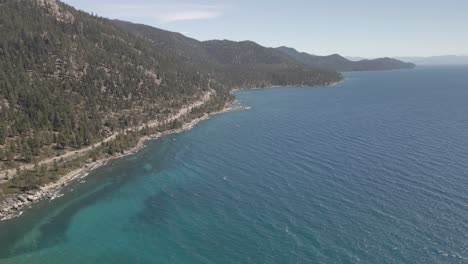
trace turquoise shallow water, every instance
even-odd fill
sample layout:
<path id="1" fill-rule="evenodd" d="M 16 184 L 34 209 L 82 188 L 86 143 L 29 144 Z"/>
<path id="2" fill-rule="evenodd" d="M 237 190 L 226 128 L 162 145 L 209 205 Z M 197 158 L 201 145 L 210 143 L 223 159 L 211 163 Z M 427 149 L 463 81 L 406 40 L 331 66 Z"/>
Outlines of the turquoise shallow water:
<path id="1" fill-rule="evenodd" d="M 65 196 L 52 202 L 43 202 L 16 220 L 0 223 L 0 263 L 312 263 L 468 263 L 468 67 L 425 67 L 407 71 L 352 73 L 346 75 L 346 81 L 334 87 L 320 88 L 284 88 L 237 92 L 237 96 L 243 105 L 250 106 L 251 110 L 223 114 L 197 125 L 193 130 L 153 141 L 140 153 L 116 161 L 91 173 L 84 183 L 72 185 Z"/>

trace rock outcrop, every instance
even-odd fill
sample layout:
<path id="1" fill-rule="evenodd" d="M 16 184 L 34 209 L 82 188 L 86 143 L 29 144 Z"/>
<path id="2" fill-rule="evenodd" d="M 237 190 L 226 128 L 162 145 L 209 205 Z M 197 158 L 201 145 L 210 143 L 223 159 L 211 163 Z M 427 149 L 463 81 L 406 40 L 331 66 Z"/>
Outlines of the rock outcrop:
<path id="1" fill-rule="evenodd" d="M 70 12 L 66 11 L 61 7 L 61 3 L 60 3 L 56 0 L 36 0 L 38 4 L 46 9 L 50 15 L 52 15 L 56 17 L 57 21 L 74 24 L 73 23 L 75 22 L 75 18 Z"/>

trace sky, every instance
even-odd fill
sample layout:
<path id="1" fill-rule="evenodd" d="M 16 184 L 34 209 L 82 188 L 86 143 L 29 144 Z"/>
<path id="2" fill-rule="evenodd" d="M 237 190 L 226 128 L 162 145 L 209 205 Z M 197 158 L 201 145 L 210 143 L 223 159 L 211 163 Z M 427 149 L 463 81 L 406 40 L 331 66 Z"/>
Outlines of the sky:
<path id="1" fill-rule="evenodd" d="M 357 56 L 370 58 L 389 56 L 427 56 L 451 54 L 460 55 L 468 55 L 468 0 L 291 0 L 140 0 L 61 0 L 79 9 L 105 17 L 145 24 L 180 33 L 199 40 L 226 39 L 238 41 L 251 40 L 268 47 L 289 46 L 308 53 L 319 55 L 325 55 L 337 53 L 347 56 Z"/>

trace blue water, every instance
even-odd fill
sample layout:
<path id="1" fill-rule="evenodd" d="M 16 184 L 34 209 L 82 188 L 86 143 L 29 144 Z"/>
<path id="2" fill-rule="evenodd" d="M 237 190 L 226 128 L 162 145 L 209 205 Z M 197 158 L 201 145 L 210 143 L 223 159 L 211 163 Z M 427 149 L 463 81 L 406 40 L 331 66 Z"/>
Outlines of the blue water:
<path id="1" fill-rule="evenodd" d="M 116 161 L 91 173 L 84 183 L 72 185 L 65 196 L 52 202 L 43 202 L 18 219 L 0 224 L 0 263 L 338 263 L 468 263 L 468 67 L 421 67 L 413 70 L 346 74 L 346 81 L 334 87 L 316 88 L 283 88 L 236 92 L 237 99 L 252 109 L 219 115 L 196 126 L 193 130 L 152 141 L 140 153 Z"/>

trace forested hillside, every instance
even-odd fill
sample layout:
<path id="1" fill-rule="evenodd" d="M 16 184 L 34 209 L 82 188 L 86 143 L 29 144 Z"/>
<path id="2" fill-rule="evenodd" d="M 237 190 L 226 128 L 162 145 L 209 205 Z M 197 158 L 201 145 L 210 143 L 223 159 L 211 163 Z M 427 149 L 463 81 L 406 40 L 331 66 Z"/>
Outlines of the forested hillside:
<path id="1" fill-rule="evenodd" d="M 175 127 L 195 116 L 222 108 L 232 97 L 229 92 L 233 88 L 244 88 L 275 85 L 324 85 L 341 80 L 341 75 L 335 72 L 315 69 L 292 61 L 276 52 L 253 43 L 231 44 L 237 50 L 228 58 L 225 53 L 232 47 L 218 47 L 218 42 L 204 43 L 190 39 L 178 34 L 142 27 L 148 31 L 140 32 L 123 27 L 116 22 L 79 11 L 56 0 L 0 0 L 0 175 L 14 168 L 28 179 L 29 168 L 24 164 L 36 164 L 34 171 L 44 171 L 42 160 L 55 157 L 63 161 L 65 154 L 93 146 L 93 160 L 102 153 L 109 154 L 122 151 L 133 145 L 143 132 L 129 133 L 130 130 L 158 119 L 164 125 L 156 129 L 161 130 Z M 177 116 L 181 108 L 204 98 L 210 94 L 209 100 L 177 120 L 172 118 L 171 124 L 166 124 L 169 116 Z M 237 61 L 237 51 L 245 55 Z M 17 182 L 15 186 L 25 186 L 24 182 Z M 59 171 L 59 167 L 54 163 L 54 171 Z M 29 181 L 26 185 L 34 184 L 38 181 Z"/>
<path id="2" fill-rule="evenodd" d="M 92 16 L 51 0 L 24 0 L 20 1 L 0 0 L 0 146 L 0 160 L 8 162 L 14 161 L 31 162 L 34 156 L 39 156 L 44 146 L 52 146 L 56 149 L 62 149 L 68 146 L 78 148 L 98 141 L 114 130 L 150 119 L 162 118 L 185 103 L 195 99 L 209 89 L 208 77 L 180 63 L 156 49 L 146 42 L 116 27 L 106 19 Z"/>
<path id="3" fill-rule="evenodd" d="M 326 70 L 332 72 L 389 70 L 413 68 L 416 65 L 389 58 L 382 58 L 370 60 L 351 61 L 337 54 L 326 56 L 318 56 L 298 51 L 292 48 L 285 47 L 273 48 L 267 48 L 251 41 L 242 41 L 238 42 L 226 40 L 221 40 L 199 41 L 185 36 L 179 33 L 171 32 L 149 26 L 122 21 L 115 20 L 114 23 L 118 26 L 147 39 L 156 47 L 165 49 L 176 55 L 185 61 L 191 62 L 200 65 L 212 64 L 223 65 L 226 69 L 226 65 L 231 66 L 242 65 L 246 66 L 259 65 L 270 65 L 273 71 L 277 72 L 279 68 L 284 69 L 286 65 L 293 68 L 296 67 L 318 71 L 322 71 Z M 284 67 L 277 67 L 280 65 Z"/>
<path id="4" fill-rule="evenodd" d="M 312 85 L 333 83 L 341 79 L 341 75 L 336 72 L 306 65 L 275 49 L 264 47 L 252 41 L 243 41 L 239 42 L 224 40 L 199 41 L 185 36 L 179 33 L 171 32 L 149 26 L 122 21 L 114 20 L 115 25 L 147 40 L 156 48 L 164 50 L 168 53 L 176 56 L 185 62 L 194 65 L 199 71 L 206 72 L 225 86 L 229 88 L 249 88 L 276 85 Z"/>

